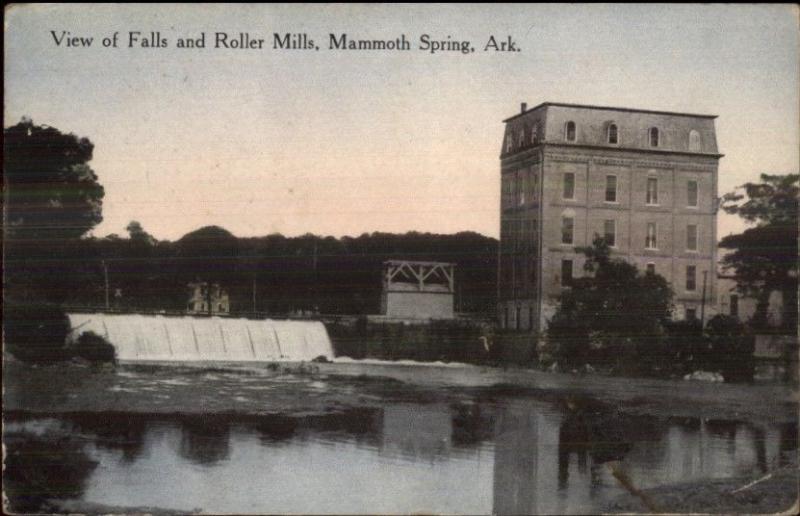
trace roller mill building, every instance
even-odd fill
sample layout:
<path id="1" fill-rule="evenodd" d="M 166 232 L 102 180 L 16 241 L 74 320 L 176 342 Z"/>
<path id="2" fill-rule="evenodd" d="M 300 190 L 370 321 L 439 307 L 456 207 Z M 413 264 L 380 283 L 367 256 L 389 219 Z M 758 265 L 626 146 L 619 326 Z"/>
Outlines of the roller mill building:
<path id="1" fill-rule="evenodd" d="M 501 328 L 526 332 L 543 330 L 557 307 L 559 294 L 583 273 L 584 257 L 576 248 L 590 245 L 595 235 L 604 236 L 612 247 L 612 256 L 628 259 L 641 270 L 651 270 L 665 277 L 674 289 L 675 318 L 699 318 L 704 278 L 706 282 L 706 313 L 715 300 L 717 180 L 719 158 L 713 115 L 707 115 L 545 102 L 529 110 L 523 103 L 520 113 L 505 120 L 505 131 L 501 153 L 501 229 L 498 268 L 498 315 Z"/>

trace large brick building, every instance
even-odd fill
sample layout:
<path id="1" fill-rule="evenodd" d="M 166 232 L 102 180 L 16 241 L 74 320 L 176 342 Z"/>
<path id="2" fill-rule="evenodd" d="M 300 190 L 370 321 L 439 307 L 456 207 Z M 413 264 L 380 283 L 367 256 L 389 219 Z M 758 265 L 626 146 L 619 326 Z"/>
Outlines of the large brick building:
<path id="1" fill-rule="evenodd" d="M 716 116 L 546 102 L 528 110 L 523 103 L 521 113 L 505 120 L 505 132 L 501 154 L 501 236 L 498 277 L 498 314 L 502 328 L 524 331 L 544 330 L 558 303 L 558 296 L 573 278 L 583 274 L 584 257 L 575 248 L 590 245 L 595 235 L 605 236 L 612 247 L 612 255 L 632 261 L 641 270 L 652 270 L 669 280 L 675 294 L 675 318 L 700 317 L 703 283 L 706 278 L 706 305 L 713 304 L 716 279 L 716 229 L 718 153 L 714 123 Z"/>

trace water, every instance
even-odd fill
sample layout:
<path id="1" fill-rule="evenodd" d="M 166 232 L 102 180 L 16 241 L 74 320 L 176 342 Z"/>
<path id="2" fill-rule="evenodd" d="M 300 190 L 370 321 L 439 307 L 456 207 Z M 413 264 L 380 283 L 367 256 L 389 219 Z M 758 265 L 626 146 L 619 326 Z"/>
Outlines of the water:
<path id="1" fill-rule="evenodd" d="M 625 472 L 639 489 L 680 482 L 766 472 L 783 465 L 788 451 L 796 448 L 797 426 L 729 421 L 624 416 L 603 405 L 547 402 L 528 397 L 495 396 L 491 399 L 423 403 L 399 401 L 301 417 L 213 415 L 200 416 L 113 414 L 54 416 L 17 416 L 6 420 L 5 439 L 12 455 L 24 442 L 38 472 L 35 457 L 50 456 L 57 442 L 60 467 L 59 497 L 118 507 L 157 507 L 182 511 L 197 509 L 213 513 L 446 513 L 455 514 L 596 513 L 623 491 L 610 471 L 613 465 Z M 10 471 L 21 471 L 18 461 Z"/>
<path id="2" fill-rule="evenodd" d="M 91 313 L 93 314 L 68 314 L 71 326 L 74 330 L 72 338 L 89 331 L 103 337 L 115 347 L 118 360 L 177 361 L 309 361 L 319 356 L 333 357 L 332 346 L 324 325 L 317 321 L 295 321 L 255 320 L 215 317 L 179 317 L 152 315 Z"/>

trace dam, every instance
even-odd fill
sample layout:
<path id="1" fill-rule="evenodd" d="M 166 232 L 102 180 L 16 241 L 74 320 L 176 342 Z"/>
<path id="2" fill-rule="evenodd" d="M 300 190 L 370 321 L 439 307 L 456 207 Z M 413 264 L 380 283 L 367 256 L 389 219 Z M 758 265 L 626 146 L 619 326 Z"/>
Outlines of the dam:
<path id="1" fill-rule="evenodd" d="M 71 329 L 69 340 L 73 342 L 86 332 L 91 332 L 104 338 L 115 347 L 117 359 L 123 361 L 232 362 L 308 361 L 321 356 L 332 359 L 334 355 L 332 345 L 324 325 L 320 321 L 263 320 L 221 317 L 205 317 L 93 313 L 68 313 Z"/>

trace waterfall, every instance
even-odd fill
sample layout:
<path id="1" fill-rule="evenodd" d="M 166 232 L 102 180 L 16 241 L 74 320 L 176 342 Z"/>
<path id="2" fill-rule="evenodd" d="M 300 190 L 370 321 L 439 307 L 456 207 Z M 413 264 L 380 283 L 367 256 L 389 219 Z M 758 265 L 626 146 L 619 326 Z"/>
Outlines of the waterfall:
<path id="1" fill-rule="evenodd" d="M 309 361 L 321 355 L 333 359 L 332 345 L 324 325 L 317 321 L 256 320 L 221 317 L 203 317 L 148 315 L 134 314 L 75 313 L 68 315 L 73 332 L 69 337 L 73 341 L 86 332 L 92 332 L 104 338 L 114 346 L 119 360 L 176 361 Z"/>

